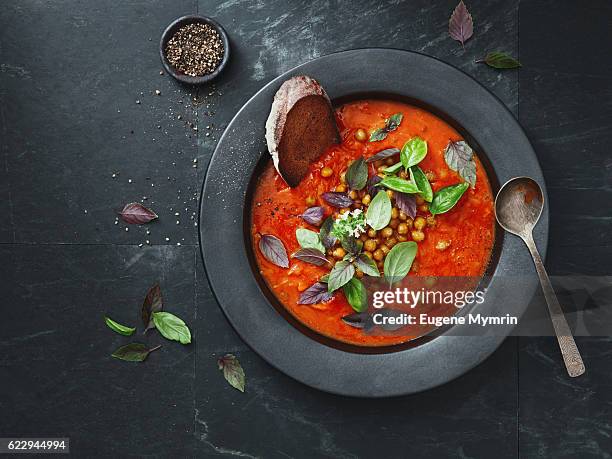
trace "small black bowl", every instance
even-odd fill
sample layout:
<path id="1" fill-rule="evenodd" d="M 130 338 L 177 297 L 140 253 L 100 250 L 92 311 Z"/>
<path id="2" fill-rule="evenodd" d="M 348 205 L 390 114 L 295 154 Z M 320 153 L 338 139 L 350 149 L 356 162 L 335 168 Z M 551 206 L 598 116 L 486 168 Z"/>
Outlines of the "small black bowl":
<path id="1" fill-rule="evenodd" d="M 225 67 L 229 59 L 230 53 L 230 47 L 228 35 L 222 26 L 214 20 L 208 17 L 197 15 L 186 15 L 175 20 L 166 28 L 162 34 L 160 41 L 160 57 L 165 70 L 173 77 L 182 83 L 195 85 L 210 82 L 220 74 Z M 165 54 L 165 49 L 168 42 L 177 31 L 185 25 L 194 23 L 203 23 L 211 25 L 220 35 L 224 46 L 224 54 L 221 62 L 214 72 L 203 76 L 189 76 L 175 69 L 169 62 Z"/>

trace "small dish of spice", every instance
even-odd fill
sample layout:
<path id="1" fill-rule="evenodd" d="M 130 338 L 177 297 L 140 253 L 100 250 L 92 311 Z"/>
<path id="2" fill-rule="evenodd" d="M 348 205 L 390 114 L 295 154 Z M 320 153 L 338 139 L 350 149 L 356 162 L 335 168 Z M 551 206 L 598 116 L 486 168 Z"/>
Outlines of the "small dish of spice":
<path id="1" fill-rule="evenodd" d="M 229 60 L 230 49 L 228 36 L 223 28 L 219 23 L 208 17 L 195 15 L 188 15 L 177 19 L 168 26 L 163 33 L 160 42 L 160 56 L 165 70 L 178 81 L 189 84 L 199 84 L 209 82 L 219 75 Z"/>

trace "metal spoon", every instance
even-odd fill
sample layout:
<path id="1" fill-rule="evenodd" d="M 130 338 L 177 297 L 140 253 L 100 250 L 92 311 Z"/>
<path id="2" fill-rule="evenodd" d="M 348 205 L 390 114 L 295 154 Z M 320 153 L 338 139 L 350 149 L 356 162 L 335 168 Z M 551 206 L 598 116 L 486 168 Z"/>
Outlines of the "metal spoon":
<path id="1" fill-rule="evenodd" d="M 569 375 L 575 377 L 582 375 L 585 371 L 585 367 L 569 327 L 562 310 L 534 241 L 532 232 L 541 215 L 544 203 L 542 190 L 536 181 L 527 177 L 518 177 L 510 180 L 502 186 L 496 197 L 495 204 L 496 219 L 505 230 L 520 237 L 526 244 L 533 259 L 546 300 L 563 359 Z"/>

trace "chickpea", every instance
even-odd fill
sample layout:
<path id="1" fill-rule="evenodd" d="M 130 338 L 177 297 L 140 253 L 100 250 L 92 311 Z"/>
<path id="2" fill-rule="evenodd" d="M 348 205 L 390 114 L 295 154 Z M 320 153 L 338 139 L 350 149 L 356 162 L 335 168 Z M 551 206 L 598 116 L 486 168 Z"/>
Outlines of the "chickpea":
<path id="1" fill-rule="evenodd" d="M 426 216 L 427 226 L 432 227 L 436 225 L 436 220 L 434 216 L 432 215 Z"/>
<path id="2" fill-rule="evenodd" d="M 391 158 L 387 158 L 384 163 L 388 166 L 390 166 L 394 164 L 395 163 L 393 158 L 389 157 Z"/>
<path id="3" fill-rule="evenodd" d="M 405 235 L 408 234 L 408 227 L 406 223 L 400 223 L 397 228 L 397 233 L 401 235 Z"/>
<path id="4" fill-rule="evenodd" d="M 399 224 L 399 220 L 397 219 L 392 219 L 389 224 L 390 227 L 394 229 L 396 229 L 397 228 Z"/>
<path id="5" fill-rule="evenodd" d="M 389 198 L 393 198 L 394 194 L 392 190 L 387 190 L 386 192 L 389 197 Z"/>
<path id="6" fill-rule="evenodd" d="M 382 249 L 380 249 L 380 248 L 373 252 L 373 256 L 376 261 L 380 261 L 384 259 L 385 254 Z"/>
<path id="7" fill-rule="evenodd" d="M 310 206 L 314 206 L 315 202 L 316 204 L 316 199 L 313 197 L 312 196 L 308 196 L 305 200 L 306 205 Z"/>
<path id="8" fill-rule="evenodd" d="M 321 171 L 321 176 L 326 178 L 330 177 L 333 173 L 333 170 L 329 167 L 324 167 Z"/>
<path id="9" fill-rule="evenodd" d="M 391 213 L 391 218 L 393 219 L 397 219 L 399 216 L 399 209 L 395 207 L 393 207 Z"/>
<path id="10" fill-rule="evenodd" d="M 381 235 L 385 238 L 388 238 L 392 236 L 393 232 L 393 229 L 390 227 L 386 227 L 381 231 Z"/>
<path id="11" fill-rule="evenodd" d="M 340 175 L 340 181 L 343 183 L 347 182 L 346 181 L 346 171 L 343 171 Z"/>
<path id="12" fill-rule="evenodd" d="M 363 254 L 369 258 L 371 259 L 373 258 L 373 254 L 369 251 L 364 251 Z"/>
<path id="13" fill-rule="evenodd" d="M 346 192 L 346 186 L 343 184 L 339 184 L 341 185 L 337 185 L 335 189 L 336 192 Z"/>
<path id="14" fill-rule="evenodd" d="M 406 221 L 408 217 L 407 214 L 402 211 L 400 211 L 399 214 L 399 219 L 402 221 Z"/>
<path id="15" fill-rule="evenodd" d="M 418 216 L 414 221 L 414 228 L 417 230 L 421 230 L 425 227 L 426 223 L 426 222 L 425 218 Z"/>
<path id="16" fill-rule="evenodd" d="M 353 191 L 350 191 L 349 196 L 351 199 L 356 200 L 358 196 L 357 192 L 355 190 L 351 190 Z"/>
<path id="17" fill-rule="evenodd" d="M 418 206 L 418 210 L 423 213 L 424 213 L 428 212 L 429 208 L 428 204 L 425 204 Z"/>
<path id="18" fill-rule="evenodd" d="M 408 174 L 403 170 L 401 170 L 399 174 L 399 177 L 403 179 L 407 179 L 408 178 Z"/>
<path id="19" fill-rule="evenodd" d="M 337 247 L 333 252 L 333 254 L 334 258 L 338 259 L 342 259 L 346 254 L 346 251 L 341 247 Z"/>
<path id="20" fill-rule="evenodd" d="M 408 238 L 406 235 L 401 235 L 401 234 L 397 236 L 397 240 L 400 242 L 405 242 L 409 239 Z"/>
<path id="21" fill-rule="evenodd" d="M 387 245 L 383 245 L 382 244 L 381 249 L 385 256 L 386 255 L 389 253 L 390 249 Z"/>
<path id="22" fill-rule="evenodd" d="M 360 128 L 356 130 L 354 136 L 357 141 L 362 142 L 366 141 L 367 139 L 367 132 L 363 129 Z"/>
<path id="23" fill-rule="evenodd" d="M 423 232 L 419 230 L 415 230 L 411 232 L 412 239 L 416 242 L 420 242 L 424 240 L 425 236 L 424 232 Z"/>
<path id="24" fill-rule="evenodd" d="M 385 243 L 386 246 L 390 248 L 397 244 L 398 240 L 395 238 L 394 237 L 387 239 L 387 241 Z"/>
<path id="25" fill-rule="evenodd" d="M 413 219 L 410 217 L 408 217 L 405 223 L 406 223 L 407 226 L 409 230 L 413 227 Z"/>
<path id="26" fill-rule="evenodd" d="M 377 241 L 374 239 L 369 239 L 365 241 L 364 246 L 364 250 L 368 251 L 369 252 L 373 252 L 376 250 L 377 246 Z"/>
<path id="27" fill-rule="evenodd" d="M 436 244 L 435 248 L 440 251 L 446 250 L 449 246 L 450 246 L 451 242 L 447 240 L 439 240 Z"/>
<path id="28" fill-rule="evenodd" d="M 386 168 L 386 166 L 382 165 L 384 166 L 379 166 L 377 169 L 378 172 L 380 173 L 384 173 L 384 171 Z"/>
<path id="29" fill-rule="evenodd" d="M 371 239 L 372 238 L 376 237 L 377 233 L 377 231 L 371 228 L 368 231 L 368 235 Z"/>
<path id="30" fill-rule="evenodd" d="M 417 206 L 421 205 L 425 203 L 425 201 L 422 197 L 417 195 L 415 199 Z"/>
<path id="31" fill-rule="evenodd" d="M 365 205 L 369 205 L 371 201 L 371 198 L 369 194 L 366 194 L 362 199 L 362 203 Z"/>

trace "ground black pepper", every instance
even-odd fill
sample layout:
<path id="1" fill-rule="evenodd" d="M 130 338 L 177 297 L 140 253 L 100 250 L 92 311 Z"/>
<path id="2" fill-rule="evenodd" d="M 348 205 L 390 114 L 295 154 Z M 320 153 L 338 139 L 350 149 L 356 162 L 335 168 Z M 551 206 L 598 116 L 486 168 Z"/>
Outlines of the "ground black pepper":
<path id="1" fill-rule="evenodd" d="M 222 60 L 224 53 L 224 46 L 220 35 L 213 27 L 208 24 L 200 23 L 193 23 L 181 27 L 172 37 L 167 43 L 165 51 L 167 59 L 172 66 L 179 71 L 191 76 L 203 76 L 212 73 L 218 67 Z"/>

